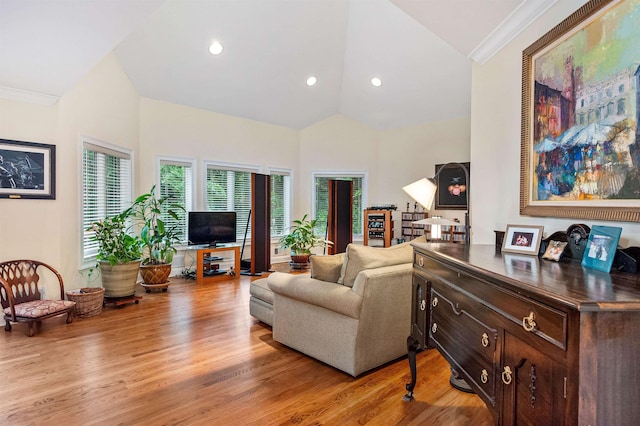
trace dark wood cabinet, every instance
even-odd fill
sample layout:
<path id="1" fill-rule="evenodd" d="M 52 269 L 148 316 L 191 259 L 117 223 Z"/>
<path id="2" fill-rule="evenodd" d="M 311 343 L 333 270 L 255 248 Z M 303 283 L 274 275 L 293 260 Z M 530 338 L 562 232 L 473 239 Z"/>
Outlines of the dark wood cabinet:
<path id="1" fill-rule="evenodd" d="M 449 362 L 452 368 L 485 402 L 499 425 L 615 425 L 636 424 L 639 417 L 640 371 L 636 358 L 640 350 L 640 276 L 633 274 L 609 274 L 581 267 L 579 262 L 550 262 L 533 257 L 498 253 L 494 246 L 463 246 L 451 244 L 415 244 L 412 326 L 408 344 L 412 381 L 407 387 L 407 400 L 412 398 L 416 380 L 415 352 L 420 349 L 437 348 Z"/>

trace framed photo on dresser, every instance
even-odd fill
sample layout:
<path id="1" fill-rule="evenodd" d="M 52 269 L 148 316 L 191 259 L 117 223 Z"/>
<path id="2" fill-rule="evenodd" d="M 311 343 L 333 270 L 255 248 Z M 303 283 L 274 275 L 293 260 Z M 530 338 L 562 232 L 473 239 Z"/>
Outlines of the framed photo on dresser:
<path id="1" fill-rule="evenodd" d="M 537 256 L 540 246 L 543 230 L 543 226 L 520 225 L 507 225 L 507 227 L 503 241 L 502 252 L 518 253 Z"/>

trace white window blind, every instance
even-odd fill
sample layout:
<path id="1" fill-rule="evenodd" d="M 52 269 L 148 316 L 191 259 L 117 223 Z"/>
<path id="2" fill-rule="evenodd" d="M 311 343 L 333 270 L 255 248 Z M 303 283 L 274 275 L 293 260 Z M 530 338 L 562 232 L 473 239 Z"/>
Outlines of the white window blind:
<path id="1" fill-rule="evenodd" d="M 325 235 L 327 226 L 328 204 L 328 180 L 348 180 L 353 182 L 353 201 L 352 222 L 353 236 L 362 235 L 363 195 L 364 176 L 360 175 L 354 175 L 350 176 L 340 175 L 328 176 L 330 175 L 314 175 L 314 182 L 315 218 L 317 219 L 316 232 L 321 235 Z"/>
<path id="2" fill-rule="evenodd" d="M 187 211 L 191 210 L 192 204 L 192 192 L 193 172 L 191 163 L 166 160 L 160 160 L 160 197 L 168 197 L 169 201 L 163 205 L 163 211 L 161 217 L 167 227 L 174 228 L 181 242 L 187 242 Z M 169 209 L 173 210 L 179 218 L 177 220 L 166 212 Z M 184 210 L 174 208 L 175 205 L 181 206 Z"/>
<path id="3" fill-rule="evenodd" d="M 271 227 L 270 232 L 271 237 L 278 237 L 283 236 L 287 232 L 291 222 L 291 199 L 290 195 L 291 189 L 291 177 L 289 172 L 279 171 L 272 171 L 270 175 L 271 187 Z"/>
<path id="4" fill-rule="evenodd" d="M 82 260 L 84 264 L 95 260 L 98 252 L 98 242 L 91 240 L 95 232 L 89 229 L 91 223 L 119 213 L 130 205 L 132 190 L 131 186 L 132 174 L 131 153 L 124 150 L 120 151 L 95 143 L 83 142 L 82 198 Z"/>
<path id="5" fill-rule="evenodd" d="M 241 242 L 244 238 L 245 232 L 251 208 L 251 171 L 222 167 L 214 165 L 208 165 L 206 172 L 206 207 L 208 211 L 235 211 L 237 220 L 236 227 L 236 238 Z M 246 235 L 251 235 L 250 223 Z"/>

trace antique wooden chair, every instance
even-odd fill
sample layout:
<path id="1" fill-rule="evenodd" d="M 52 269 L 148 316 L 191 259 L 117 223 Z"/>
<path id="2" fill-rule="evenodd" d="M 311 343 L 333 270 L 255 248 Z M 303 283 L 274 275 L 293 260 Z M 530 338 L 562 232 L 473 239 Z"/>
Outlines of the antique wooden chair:
<path id="1" fill-rule="evenodd" d="M 33 260 L 13 260 L 0 263 L 0 300 L 3 310 L 6 323 L 4 331 L 12 331 L 11 322 L 27 322 L 29 326 L 29 337 L 34 336 L 34 322 L 39 329 L 42 320 L 67 313 L 67 323 L 71 323 L 73 319 L 73 309 L 76 302 L 64 300 L 64 285 L 61 275 L 52 267 L 44 263 Z M 38 284 L 40 277 L 37 270 L 41 266 L 49 270 L 56 276 L 60 287 L 60 300 L 42 300 Z"/>

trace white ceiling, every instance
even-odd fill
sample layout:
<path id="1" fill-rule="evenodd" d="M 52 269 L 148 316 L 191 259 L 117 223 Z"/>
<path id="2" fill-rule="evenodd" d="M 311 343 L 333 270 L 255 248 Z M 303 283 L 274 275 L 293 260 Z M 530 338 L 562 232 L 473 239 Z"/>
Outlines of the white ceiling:
<path id="1" fill-rule="evenodd" d="M 90 0 L 0 0 L 0 96 L 50 104 L 66 93 L 112 49 L 142 96 L 299 129 L 340 112 L 378 130 L 406 126 L 470 114 L 471 61 L 483 62 L 558 0 Z M 226 48 L 218 57 L 207 53 L 211 40 L 219 39 Z M 381 78 L 384 84 L 377 89 L 368 82 L 373 75 Z M 317 85 L 308 88 L 304 81 L 312 74 L 318 77 Z"/>

